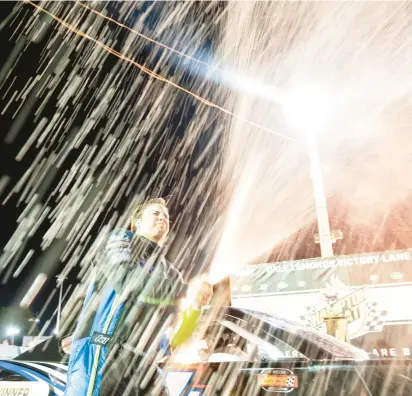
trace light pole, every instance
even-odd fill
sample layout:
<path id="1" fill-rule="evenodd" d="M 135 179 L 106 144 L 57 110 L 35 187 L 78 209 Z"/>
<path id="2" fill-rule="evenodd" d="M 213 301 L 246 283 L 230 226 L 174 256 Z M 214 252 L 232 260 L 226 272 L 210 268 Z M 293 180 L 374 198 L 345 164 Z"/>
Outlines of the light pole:
<path id="1" fill-rule="evenodd" d="M 309 136 L 307 139 L 308 150 L 310 162 L 310 168 L 313 191 L 314 195 L 317 218 L 319 239 L 322 257 L 331 257 L 334 255 L 333 250 L 333 244 L 332 240 L 328 213 L 323 181 L 322 169 L 316 142 L 314 136 Z"/>
<path id="2" fill-rule="evenodd" d="M 12 326 L 7 329 L 7 335 L 12 337 L 12 345 L 14 345 L 14 339 L 15 335 L 18 335 L 20 331 L 19 328 L 15 327 L 16 326 Z"/>
<path id="3" fill-rule="evenodd" d="M 290 91 L 284 98 L 283 109 L 284 115 L 288 123 L 292 125 L 299 133 L 305 137 L 310 163 L 310 173 L 315 203 L 318 227 L 319 239 L 322 257 L 329 257 L 333 256 L 333 248 L 326 200 L 323 181 L 322 167 L 318 151 L 317 140 L 317 132 L 321 130 L 327 116 L 327 112 L 329 105 L 328 98 L 324 97 L 318 87 L 310 85 L 301 84 Z"/>

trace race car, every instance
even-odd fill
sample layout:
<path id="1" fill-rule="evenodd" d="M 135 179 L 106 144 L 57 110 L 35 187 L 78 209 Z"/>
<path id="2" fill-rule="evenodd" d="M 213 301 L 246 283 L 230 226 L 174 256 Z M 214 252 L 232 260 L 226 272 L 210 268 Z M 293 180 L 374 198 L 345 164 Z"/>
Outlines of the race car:
<path id="1" fill-rule="evenodd" d="M 302 324 L 257 312 L 230 307 L 218 310 L 211 308 L 204 316 L 191 340 L 175 350 L 171 355 L 159 361 L 152 380 L 148 384 L 154 395 L 163 394 L 172 396 L 197 395 L 271 395 L 286 393 L 296 396 L 308 395 L 395 396 L 412 395 L 412 365 L 409 359 L 380 359 L 355 347 Z M 67 367 L 61 360 L 57 344 L 51 343 L 41 351 L 41 345 L 11 361 L 0 361 L 0 396 L 7 395 L 2 390 L 17 386 L 22 389 L 31 384 L 42 384 L 43 388 L 38 391 L 25 390 L 21 395 L 59 395 L 63 393 Z"/>
<path id="2" fill-rule="evenodd" d="M 61 353 L 60 339 L 52 338 L 43 342 L 35 347 L 12 360 L 0 360 L 0 396 L 7 396 L 62 396 L 66 385 L 67 373 L 67 357 Z"/>

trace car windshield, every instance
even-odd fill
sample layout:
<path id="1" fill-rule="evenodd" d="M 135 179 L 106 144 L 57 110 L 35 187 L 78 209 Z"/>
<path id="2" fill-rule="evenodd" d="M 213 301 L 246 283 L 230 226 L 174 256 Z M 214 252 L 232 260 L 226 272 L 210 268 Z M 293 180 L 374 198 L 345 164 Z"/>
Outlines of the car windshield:
<path id="1" fill-rule="evenodd" d="M 332 354 L 334 358 L 341 359 L 366 360 L 370 359 L 368 353 L 350 344 L 335 338 L 316 329 L 296 322 L 253 311 L 245 310 L 244 311 L 266 322 L 274 327 L 296 335 L 317 345 L 322 349 Z"/>
<path id="2" fill-rule="evenodd" d="M 297 350 L 291 346 L 266 332 L 262 333 L 260 328 L 253 329 L 248 326 L 243 326 L 241 321 L 237 323 L 224 316 L 219 320 L 213 321 L 209 323 L 207 329 L 195 335 L 193 339 L 181 347 L 172 355 L 172 361 L 181 363 L 200 362 L 213 362 L 244 361 L 260 363 L 278 361 L 302 359 L 307 360 L 307 358 Z"/>

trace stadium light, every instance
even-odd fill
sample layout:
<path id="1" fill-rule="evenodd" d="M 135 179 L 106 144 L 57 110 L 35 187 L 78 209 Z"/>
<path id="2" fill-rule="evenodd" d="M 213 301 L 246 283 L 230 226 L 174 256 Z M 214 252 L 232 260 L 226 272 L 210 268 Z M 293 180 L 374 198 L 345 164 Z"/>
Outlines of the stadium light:
<path id="1" fill-rule="evenodd" d="M 7 330 L 7 335 L 12 337 L 12 345 L 14 345 L 14 337 L 20 333 L 20 329 L 14 326 L 10 326 Z"/>
<path id="2" fill-rule="evenodd" d="M 333 257 L 333 247 L 323 181 L 321 162 L 319 156 L 317 142 L 319 133 L 323 130 L 334 109 L 331 98 L 335 97 L 321 84 L 310 81 L 296 81 L 286 88 L 281 88 L 268 84 L 261 80 L 240 74 L 233 70 L 228 70 L 222 73 L 223 81 L 236 90 L 263 98 L 280 105 L 285 122 L 298 133 L 301 138 L 306 140 L 310 162 L 311 176 L 317 216 L 319 239 L 322 257 Z"/>
<path id="3" fill-rule="evenodd" d="M 301 84 L 293 86 L 287 91 L 282 93 L 279 97 L 281 101 L 283 114 L 288 124 L 302 133 L 307 137 L 317 133 L 325 124 L 330 113 L 328 97 L 327 93 L 324 89 L 313 84 Z"/>
<path id="4" fill-rule="evenodd" d="M 20 331 L 17 327 L 12 326 L 7 329 L 7 335 L 11 336 L 14 335 L 18 335 Z"/>

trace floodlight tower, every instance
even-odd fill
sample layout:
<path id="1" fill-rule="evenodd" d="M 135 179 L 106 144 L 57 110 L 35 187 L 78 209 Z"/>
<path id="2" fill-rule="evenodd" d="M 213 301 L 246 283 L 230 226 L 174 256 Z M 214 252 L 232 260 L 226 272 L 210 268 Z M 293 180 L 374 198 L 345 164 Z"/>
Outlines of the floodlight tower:
<path id="1" fill-rule="evenodd" d="M 322 167 L 319 155 L 317 143 L 317 133 L 321 128 L 327 115 L 326 111 L 328 104 L 327 98 L 324 97 L 318 87 L 301 84 L 294 89 L 290 90 L 285 97 L 283 110 L 286 120 L 290 124 L 304 136 L 307 144 L 310 166 L 310 173 L 312 184 L 316 210 L 320 245 L 322 257 L 330 257 L 334 255 L 332 241 L 326 198 L 324 188 Z"/>
<path id="2" fill-rule="evenodd" d="M 321 250 L 321 257 L 331 257 L 334 255 L 332 241 L 326 198 L 324 189 L 322 169 L 320 160 L 316 141 L 311 138 L 307 139 L 307 140 L 310 163 L 310 168 L 313 191 L 316 209 L 318 228 L 319 241 Z"/>

